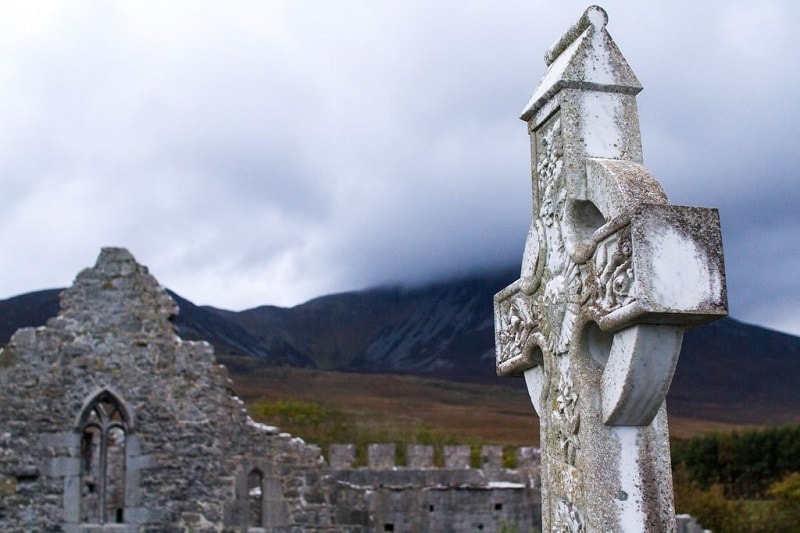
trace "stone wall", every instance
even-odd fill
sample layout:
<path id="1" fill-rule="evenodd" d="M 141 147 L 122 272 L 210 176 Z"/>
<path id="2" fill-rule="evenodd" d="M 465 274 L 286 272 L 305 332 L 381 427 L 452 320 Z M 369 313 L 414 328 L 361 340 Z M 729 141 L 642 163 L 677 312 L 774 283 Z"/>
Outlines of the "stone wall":
<path id="1" fill-rule="evenodd" d="M 678 514 L 676 517 L 676 524 L 677 528 L 676 533 L 711 533 L 711 531 L 702 527 L 693 517 L 687 514 Z"/>
<path id="2" fill-rule="evenodd" d="M 371 469 L 347 469 L 347 446 L 339 451 L 344 454 L 335 469 L 328 466 L 317 447 L 251 420 L 233 390 L 225 368 L 215 363 L 212 347 L 204 342 L 186 342 L 177 337 L 171 320 L 178 307 L 146 269 L 124 249 L 104 248 L 95 267 L 80 272 L 72 286 L 61 294 L 61 311 L 43 327 L 20 329 L 0 352 L 0 530 L 13 532 L 44 531 L 86 532 L 93 531 L 347 531 L 494 530 L 505 519 L 528 528 L 538 523 L 538 491 L 521 477 L 488 479 L 481 470 L 468 469 L 469 448 L 453 447 L 445 451 L 447 469 L 432 469 L 433 450 L 420 446 L 409 452 L 417 467 L 401 469 L 394 468 L 394 448 L 379 444 L 370 448 Z M 486 471 L 497 471 L 498 451 L 487 448 Z"/>
<path id="3" fill-rule="evenodd" d="M 470 467 L 470 446 L 446 446 L 444 450 L 444 468 L 433 467 L 433 446 L 411 445 L 406 452 L 407 466 L 396 466 L 395 444 L 372 444 L 368 446 L 368 466 L 361 468 L 352 468 L 355 457 L 355 446 L 348 444 L 330 446 L 330 478 L 350 489 L 346 495 L 351 501 L 341 501 L 339 508 L 356 509 L 360 515 L 368 515 L 371 531 L 417 532 L 422 531 L 502 531 L 504 527 L 512 531 L 529 532 L 541 527 L 541 495 L 539 491 L 539 462 L 536 448 L 522 448 L 518 451 L 516 469 L 502 468 L 502 448 L 491 446 L 483 447 L 480 468 Z"/>
<path id="4" fill-rule="evenodd" d="M 275 531 L 407 532 L 428 531 L 532 531 L 541 525 L 540 460 L 538 448 L 519 448 L 514 469 L 503 468 L 500 447 L 483 447 L 480 468 L 471 468 L 469 446 L 445 446 L 443 468 L 434 468 L 432 446 L 410 445 L 405 466 L 396 466 L 394 445 L 370 444 L 367 468 L 353 468 L 356 454 L 354 445 L 333 445 L 326 463 L 318 448 L 271 427 L 253 422 L 232 390 L 225 367 L 215 364 L 212 347 L 204 342 L 186 342 L 177 337 L 170 319 L 179 310 L 150 274 L 125 249 L 103 249 L 95 267 L 79 273 L 72 287 L 61 293 L 61 312 L 43 327 L 20 329 L 0 351 L 0 531 L 133 532 Z M 697 525 L 687 521 L 683 530 L 697 531 Z"/>
<path id="5" fill-rule="evenodd" d="M 317 448 L 248 419 L 242 403 L 233 395 L 226 368 L 215 364 L 212 347 L 204 342 L 185 342 L 178 338 L 169 319 L 178 309 L 157 281 L 124 249 L 103 249 L 96 266 L 80 273 L 73 286 L 61 294 L 61 312 L 43 328 L 19 330 L 0 354 L 0 531 L 95 531 L 102 522 L 109 531 L 240 531 L 258 512 L 252 500 L 260 496 L 261 525 L 282 530 L 341 530 L 330 511 L 330 492 L 335 488 L 320 475 L 324 463 Z M 100 473 L 97 446 L 104 439 L 106 468 Z M 262 487 L 249 488 L 246 479 L 251 471 L 259 473 Z M 114 453 L 124 455 L 124 468 L 114 468 Z M 108 420 L 100 421 L 106 408 Z"/>

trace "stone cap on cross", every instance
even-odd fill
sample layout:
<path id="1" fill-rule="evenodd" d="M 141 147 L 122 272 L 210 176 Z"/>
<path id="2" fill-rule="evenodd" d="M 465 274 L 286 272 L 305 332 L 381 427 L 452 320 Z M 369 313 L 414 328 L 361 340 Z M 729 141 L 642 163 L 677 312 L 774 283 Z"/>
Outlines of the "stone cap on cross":
<path id="1" fill-rule="evenodd" d="M 545 54 L 545 63 L 549 68 L 521 114 L 521 119 L 526 121 L 559 91 L 567 87 L 619 92 L 634 95 L 642 90 L 641 84 L 607 31 L 606 26 L 608 19 L 606 12 L 598 6 L 588 7 L 579 19 Z"/>

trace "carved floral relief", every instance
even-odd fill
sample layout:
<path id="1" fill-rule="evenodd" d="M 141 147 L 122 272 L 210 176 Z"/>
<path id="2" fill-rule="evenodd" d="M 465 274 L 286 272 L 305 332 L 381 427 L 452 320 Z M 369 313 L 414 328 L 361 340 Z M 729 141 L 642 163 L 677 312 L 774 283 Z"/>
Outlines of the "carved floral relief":
<path id="1" fill-rule="evenodd" d="M 548 350 L 557 355 L 564 355 L 568 350 L 571 337 L 580 312 L 580 295 L 582 286 L 581 271 L 571 259 L 566 249 L 563 227 L 565 218 L 566 190 L 563 181 L 563 144 L 561 120 L 557 114 L 536 132 L 537 146 L 537 157 L 536 168 L 539 197 L 538 214 L 542 224 L 546 259 L 544 289 L 541 295 L 541 314 L 547 318 L 548 333 L 547 338 Z"/>
<path id="2" fill-rule="evenodd" d="M 533 310 L 530 304 L 526 304 L 526 299 L 520 296 L 514 296 L 502 303 L 503 313 L 501 317 L 501 327 L 498 335 L 501 349 L 499 361 L 504 362 L 523 354 L 531 335 L 538 325 L 538 321 L 533 314 Z"/>
<path id="3" fill-rule="evenodd" d="M 586 266 L 583 284 L 584 300 L 589 309 L 591 314 L 597 317 L 603 316 L 635 301 L 635 288 L 636 278 L 632 263 L 632 250 L 630 228 L 627 226 L 610 235 L 598 244 L 592 257 Z"/>
<path id="4" fill-rule="evenodd" d="M 556 408 L 553 413 L 553 420 L 557 431 L 559 448 L 564 462 L 572 466 L 575 466 L 577 452 L 580 448 L 578 433 L 580 422 L 580 413 L 577 408 L 579 396 L 574 386 L 569 371 L 561 372 L 557 387 L 555 400 Z"/>
<path id="5" fill-rule="evenodd" d="M 552 525 L 552 531 L 556 533 L 581 533 L 586 532 L 582 515 L 578 509 L 570 502 L 563 500 L 559 500 L 556 502 L 554 522 Z"/>

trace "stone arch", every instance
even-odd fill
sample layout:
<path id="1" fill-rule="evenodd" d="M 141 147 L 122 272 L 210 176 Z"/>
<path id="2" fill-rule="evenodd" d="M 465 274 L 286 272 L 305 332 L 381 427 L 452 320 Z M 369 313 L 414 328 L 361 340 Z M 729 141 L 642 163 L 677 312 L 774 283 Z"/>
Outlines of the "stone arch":
<path id="1" fill-rule="evenodd" d="M 77 426 L 80 439 L 80 522 L 96 524 L 123 523 L 125 519 L 125 513 L 128 442 L 132 427 L 131 411 L 119 397 L 105 387 L 88 401 L 79 413 Z"/>
<path id="2" fill-rule="evenodd" d="M 83 422 L 83 417 L 92 403 L 103 394 L 110 395 L 118 404 L 122 415 L 126 419 L 129 431 L 134 431 L 136 424 L 135 411 L 114 388 L 107 386 L 97 388 L 91 393 L 85 397 L 82 406 L 74 420 L 74 429 L 79 430 Z"/>

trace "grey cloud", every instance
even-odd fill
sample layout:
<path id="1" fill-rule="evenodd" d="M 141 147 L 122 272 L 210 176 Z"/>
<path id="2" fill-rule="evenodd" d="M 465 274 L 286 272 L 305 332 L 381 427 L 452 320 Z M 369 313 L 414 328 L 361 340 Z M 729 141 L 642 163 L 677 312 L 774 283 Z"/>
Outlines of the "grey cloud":
<path id="1" fill-rule="evenodd" d="M 524 124 L 516 118 L 544 71 L 543 52 L 586 6 L 536 2 L 466 3 L 457 10 L 432 2 L 322 4 L 295 2 L 200 3 L 190 14 L 174 7 L 113 3 L 92 12 L 65 5 L 35 33 L 0 37 L 3 100 L 0 104 L 0 164 L 4 168 L 0 246 L 17 251 L 4 262 L 0 296 L 66 283 L 107 244 L 126 246 L 172 288 L 199 302 L 235 308 L 266 304 L 294 304 L 320 294 L 384 283 L 412 283 L 519 262 L 530 217 L 529 152 Z M 761 324 L 792 325 L 788 300 L 799 282 L 787 264 L 797 264 L 797 179 L 800 69 L 791 55 L 800 45 L 790 22 L 800 14 L 794 3 L 683 2 L 655 5 L 608 0 L 609 29 L 646 88 L 639 96 L 646 164 L 676 203 L 719 206 L 722 215 L 732 308 L 741 317 Z"/>

